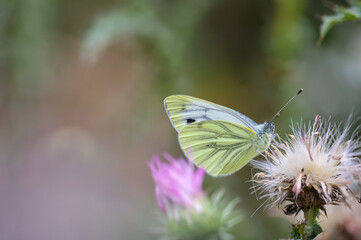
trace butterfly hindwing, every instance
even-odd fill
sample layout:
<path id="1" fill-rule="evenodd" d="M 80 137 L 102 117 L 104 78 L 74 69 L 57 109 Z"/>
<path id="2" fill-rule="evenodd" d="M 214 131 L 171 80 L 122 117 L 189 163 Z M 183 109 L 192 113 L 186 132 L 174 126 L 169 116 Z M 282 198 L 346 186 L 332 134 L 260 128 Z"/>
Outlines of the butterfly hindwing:
<path id="1" fill-rule="evenodd" d="M 165 109 L 173 125 L 178 132 L 180 132 L 182 128 L 193 123 L 198 122 L 210 120 L 218 120 L 231 122 L 239 124 L 247 127 L 253 130 L 253 131 L 257 131 L 257 125 L 254 121 L 242 114 L 232 109 L 197 98 L 189 96 L 183 95 L 174 95 L 167 97 L 164 101 Z"/>
<path id="2" fill-rule="evenodd" d="M 212 120 L 192 123 L 182 128 L 179 134 L 179 141 L 182 148 L 187 157 L 193 161 L 197 165 L 204 168 L 209 174 L 216 176 L 228 175 L 233 173 L 240 169 L 249 162 L 252 158 L 258 154 L 256 150 L 255 142 L 257 141 L 257 135 L 253 130 L 240 124 L 226 121 Z"/>

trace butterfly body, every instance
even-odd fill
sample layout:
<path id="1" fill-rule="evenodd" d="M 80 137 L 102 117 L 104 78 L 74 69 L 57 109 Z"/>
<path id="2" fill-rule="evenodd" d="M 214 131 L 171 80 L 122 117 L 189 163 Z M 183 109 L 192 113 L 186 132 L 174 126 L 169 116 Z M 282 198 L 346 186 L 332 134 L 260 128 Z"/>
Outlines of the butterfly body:
<path id="1" fill-rule="evenodd" d="M 270 143 L 273 138 L 275 130 L 275 126 L 274 123 L 265 122 L 264 124 L 259 125 L 260 129 L 258 133 L 257 134 L 258 138 L 258 142 L 254 144 L 257 144 L 255 145 L 259 146 L 260 150 L 264 149 L 268 147 Z"/>
<path id="2" fill-rule="evenodd" d="M 266 122 L 262 124 L 258 124 L 246 116 L 232 109 L 197 98 L 184 95 L 174 95 L 166 98 L 164 102 L 166 111 L 174 127 L 177 131 L 180 145 L 186 156 L 190 159 L 197 165 L 204 168 L 210 175 L 217 176 L 229 175 L 239 170 L 253 158 L 265 150 L 269 145 L 273 137 L 275 128 L 273 123 Z"/>

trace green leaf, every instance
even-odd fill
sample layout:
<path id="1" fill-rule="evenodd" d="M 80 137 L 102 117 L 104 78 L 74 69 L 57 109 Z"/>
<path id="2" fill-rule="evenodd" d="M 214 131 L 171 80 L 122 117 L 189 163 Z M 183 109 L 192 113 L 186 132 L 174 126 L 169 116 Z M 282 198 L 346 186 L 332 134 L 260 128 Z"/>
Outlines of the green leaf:
<path id="1" fill-rule="evenodd" d="M 162 29 L 161 25 L 157 19 L 154 10 L 148 5 L 141 4 L 137 5 L 131 5 L 121 9 L 108 12 L 97 17 L 87 32 L 85 36 L 82 53 L 82 58 L 86 60 L 94 61 L 103 50 L 110 45 L 120 39 L 128 36 L 147 37 L 154 34 Z"/>
<path id="2" fill-rule="evenodd" d="M 318 223 L 316 223 L 312 225 L 306 225 L 305 223 L 302 223 L 298 224 L 292 225 L 292 229 L 290 239 L 299 240 L 299 239 L 306 240 L 312 240 L 317 236 L 323 231 L 321 227 Z"/>
<path id="3" fill-rule="evenodd" d="M 322 23 L 320 28 L 320 32 L 319 43 L 321 43 L 331 28 L 338 24 L 349 21 L 356 20 L 361 20 L 361 1 L 357 0 L 352 0 L 354 1 L 350 1 L 350 6 L 348 7 L 343 7 L 330 4 L 329 4 L 331 9 L 332 8 L 334 12 L 334 15 L 331 15 L 321 16 Z"/>

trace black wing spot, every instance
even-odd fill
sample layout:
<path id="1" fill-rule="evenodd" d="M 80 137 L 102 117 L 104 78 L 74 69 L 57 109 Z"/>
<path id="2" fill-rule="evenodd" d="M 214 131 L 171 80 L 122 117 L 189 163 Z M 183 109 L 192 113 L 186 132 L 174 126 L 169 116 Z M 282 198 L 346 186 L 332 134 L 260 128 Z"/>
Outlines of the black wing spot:
<path id="1" fill-rule="evenodd" d="M 196 121 L 197 120 L 193 119 L 189 118 L 190 119 L 186 119 L 187 124 L 190 124 Z"/>

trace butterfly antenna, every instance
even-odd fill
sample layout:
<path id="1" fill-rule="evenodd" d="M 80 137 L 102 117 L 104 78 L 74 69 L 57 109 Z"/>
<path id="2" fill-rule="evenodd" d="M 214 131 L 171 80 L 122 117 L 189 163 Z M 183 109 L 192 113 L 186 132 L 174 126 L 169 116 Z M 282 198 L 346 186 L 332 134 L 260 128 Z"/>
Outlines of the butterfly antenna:
<path id="1" fill-rule="evenodd" d="M 280 116 L 280 112 L 295 98 L 301 93 L 303 92 L 303 91 L 302 87 L 297 93 L 296 95 L 295 95 L 290 99 L 288 101 L 274 116 L 269 123 L 272 123 L 273 122 L 275 118 Z"/>

